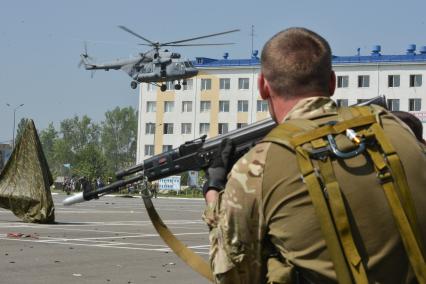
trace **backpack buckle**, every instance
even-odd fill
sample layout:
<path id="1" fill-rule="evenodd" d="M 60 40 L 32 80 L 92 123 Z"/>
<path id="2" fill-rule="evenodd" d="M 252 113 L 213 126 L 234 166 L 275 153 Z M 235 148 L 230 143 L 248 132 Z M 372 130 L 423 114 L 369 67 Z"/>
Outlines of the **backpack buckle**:
<path id="1" fill-rule="evenodd" d="M 333 155 L 334 155 L 339 158 L 346 159 L 351 158 L 358 155 L 364 151 L 366 149 L 365 140 L 363 139 L 360 140 L 357 148 L 351 151 L 346 152 L 340 151 L 337 147 L 337 145 L 333 135 L 331 134 L 330 134 L 326 136 L 329 143 L 329 147 Z"/>

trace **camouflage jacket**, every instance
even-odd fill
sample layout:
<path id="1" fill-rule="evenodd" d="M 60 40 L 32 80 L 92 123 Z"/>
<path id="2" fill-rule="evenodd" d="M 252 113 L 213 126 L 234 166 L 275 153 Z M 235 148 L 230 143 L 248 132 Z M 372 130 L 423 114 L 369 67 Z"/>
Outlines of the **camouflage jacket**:
<path id="1" fill-rule="evenodd" d="M 217 201 L 207 206 L 203 216 L 210 229 L 210 262 L 216 283 L 293 283 L 296 276 L 295 267 L 315 283 L 335 283 L 336 278 L 307 189 L 300 177 L 300 173 L 293 152 L 283 147 L 272 143 L 259 143 L 236 163 L 229 174 L 225 190 L 220 193 Z M 365 245 L 369 259 L 368 266 L 371 277 L 381 283 L 405 283 L 409 277 L 408 262 L 390 213 L 380 188 L 372 190 L 367 201 L 359 186 L 353 182 L 347 182 L 344 191 L 354 208 L 355 220 L 370 220 L 364 222 L 360 234 L 362 238 L 368 240 Z M 314 97 L 300 100 L 283 120 L 302 119 L 316 120 L 336 113 L 336 105 L 330 98 Z M 426 156 L 418 156 L 407 168 L 410 187 L 418 191 L 426 186 L 426 174 L 419 167 L 411 166 L 422 164 L 426 168 Z M 399 140 L 392 140 L 399 148 L 411 143 L 421 152 L 420 147 L 412 134 L 391 117 L 388 129 L 400 131 Z M 336 178 L 351 181 L 357 177 L 342 171 L 336 171 Z M 376 184 L 374 170 L 364 179 L 365 185 Z M 419 221 L 423 228 L 423 235 L 426 235 L 426 216 L 420 216 Z M 416 205 L 426 201 L 426 194 L 415 195 L 418 199 Z M 361 162 L 355 159 L 352 166 L 356 166 Z M 402 155 L 401 160 L 412 159 Z M 383 271 L 387 271 L 387 276 L 381 276 Z M 391 257 L 394 261 L 386 262 Z"/>

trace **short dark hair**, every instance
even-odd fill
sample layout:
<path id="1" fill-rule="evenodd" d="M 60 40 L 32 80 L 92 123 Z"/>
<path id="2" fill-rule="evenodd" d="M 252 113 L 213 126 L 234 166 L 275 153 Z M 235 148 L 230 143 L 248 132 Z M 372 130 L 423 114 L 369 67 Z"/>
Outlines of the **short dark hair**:
<path id="1" fill-rule="evenodd" d="M 332 71 L 331 66 L 331 49 L 327 41 L 322 37 L 314 32 L 304 28 L 295 27 L 284 30 L 278 33 L 269 40 L 265 45 L 262 51 L 261 58 L 262 72 L 265 78 L 270 84 L 271 88 L 281 95 L 292 96 L 297 95 L 297 92 L 312 91 L 328 92 L 328 85 Z"/>
<path id="2" fill-rule="evenodd" d="M 418 141 L 423 142 L 424 142 L 423 137 L 423 127 L 422 123 L 419 118 L 418 118 L 414 115 L 408 112 L 400 111 L 392 111 L 391 113 L 397 117 L 405 123 L 412 131 L 416 137 Z"/>

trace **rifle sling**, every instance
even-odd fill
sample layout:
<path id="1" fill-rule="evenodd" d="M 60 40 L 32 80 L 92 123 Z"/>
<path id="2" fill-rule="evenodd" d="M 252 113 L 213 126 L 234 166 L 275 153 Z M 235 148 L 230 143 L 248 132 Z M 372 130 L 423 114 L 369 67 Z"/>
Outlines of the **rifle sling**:
<path id="1" fill-rule="evenodd" d="M 172 250 L 179 257 L 194 270 L 212 282 L 213 280 L 212 272 L 208 263 L 202 258 L 175 237 L 171 231 L 167 227 L 164 223 L 161 218 L 158 214 L 152 202 L 151 197 L 147 196 L 143 196 L 143 200 L 148 214 L 153 225 L 160 236 L 163 240 Z"/>

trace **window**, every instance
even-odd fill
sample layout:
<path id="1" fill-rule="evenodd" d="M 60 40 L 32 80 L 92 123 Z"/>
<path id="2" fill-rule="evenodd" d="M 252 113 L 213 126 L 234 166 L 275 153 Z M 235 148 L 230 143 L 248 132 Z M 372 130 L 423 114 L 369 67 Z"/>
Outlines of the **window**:
<path id="1" fill-rule="evenodd" d="M 225 100 L 227 101 L 220 100 L 219 103 L 219 112 L 229 112 L 229 101 Z"/>
<path id="2" fill-rule="evenodd" d="M 243 89 L 249 89 L 249 78 L 239 78 L 238 83 L 238 87 L 240 90 Z"/>
<path id="3" fill-rule="evenodd" d="M 220 78 L 220 79 L 219 83 L 220 82 L 219 86 L 220 84 L 220 89 L 223 90 L 229 90 L 230 88 L 230 78 Z"/>
<path id="4" fill-rule="evenodd" d="M 218 134 L 224 134 L 228 132 L 228 123 L 219 123 L 218 126 Z"/>
<path id="5" fill-rule="evenodd" d="M 154 145 L 145 145 L 144 148 L 144 153 L 146 156 L 150 156 L 154 155 Z"/>
<path id="6" fill-rule="evenodd" d="M 148 83 L 147 84 L 147 89 L 146 87 L 147 91 L 155 91 L 156 90 L 156 86 L 152 84 Z"/>
<path id="7" fill-rule="evenodd" d="M 257 100 L 257 112 L 267 112 L 268 110 L 268 102 L 265 100 Z"/>
<path id="8" fill-rule="evenodd" d="M 201 88 L 202 92 L 204 90 L 210 90 L 211 88 L 211 79 L 201 79 Z"/>
<path id="9" fill-rule="evenodd" d="M 347 76 L 337 76 L 337 88 L 347 88 L 348 86 L 349 77 Z"/>
<path id="10" fill-rule="evenodd" d="M 210 124 L 208 123 L 200 123 L 200 125 L 199 130 L 200 134 L 208 134 L 210 126 Z"/>
<path id="11" fill-rule="evenodd" d="M 163 126 L 163 133 L 166 134 L 173 134 L 173 123 L 164 123 Z"/>
<path id="12" fill-rule="evenodd" d="M 237 129 L 243 128 L 243 127 L 247 126 L 247 123 L 237 123 Z"/>
<path id="13" fill-rule="evenodd" d="M 348 99 L 337 99 L 336 102 L 337 106 L 340 107 L 348 107 Z"/>
<path id="14" fill-rule="evenodd" d="M 147 101 L 146 109 L 148 109 L 145 111 L 150 112 L 156 112 L 156 102 L 154 101 Z"/>
<path id="15" fill-rule="evenodd" d="M 389 75 L 388 78 L 388 87 L 399 87 L 400 85 L 400 75 Z"/>
<path id="16" fill-rule="evenodd" d="M 173 112 L 174 108 L 174 101 L 165 101 L 164 104 L 164 112 Z"/>
<path id="17" fill-rule="evenodd" d="M 211 107 L 211 102 L 209 101 L 200 101 L 200 112 L 206 112 L 210 111 Z"/>
<path id="18" fill-rule="evenodd" d="M 182 112 L 192 112 L 192 101 L 183 101 L 182 104 Z"/>
<path id="19" fill-rule="evenodd" d="M 154 134 L 155 132 L 155 123 L 146 123 L 145 128 L 145 134 Z"/>
<path id="20" fill-rule="evenodd" d="M 238 112 L 248 112 L 248 101 L 246 100 L 238 100 Z"/>
<path id="21" fill-rule="evenodd" d="M 167 83 L 166 81 L 166 86 L 167 88 L 165 89 L 169 90 L 173 90 L 174 88 L 174 83 L 172 81 L 168 81 Z"/>
<path id="22" fill-rule="evenodd" d="M 422 75 L 410 75 L 410 87 L 420 87 L 422 84 Z"/>
<path id="23" fill-rule="evenodd" d="M 172 146 L 173 145 L 163 145 L 162 147 L 162 151 L 165 152 L 171 151 L 173 149 Z"/>
<path id="24" fill-rule="evenodd" d="M 191 134 L 191 130 L 192 126 L 191 123 L 182 123 L 181 126 L 181 134 Z"/>
<path id="25" fill-rule="evenodd" d="M 415 98 L 417 99 L 409 99 L 409 111 L 420 111 L 421 109 L 421 99 L 419 98 Z"/>
<path id="26" fill-rule="evenodd" d="M 183 84 L 183 90 L 192 90 L 193 88 L 193 79 L 187 79 L 186 82 L 186 84 Z"/>
<path id="27" fill-rule="evenodd" d="M 358 87 L 362 88 L 363 87 L 369 87 L 369 76 L 367 75 L 362 75 L 358 76 Z"/>
<path id="28" fill-rule="evenodd" d="M 393 111 L 399 111 L 399 101 L 401 100 L 397 99 L 388 99 L 387 102 L 388 110 Z"/>

